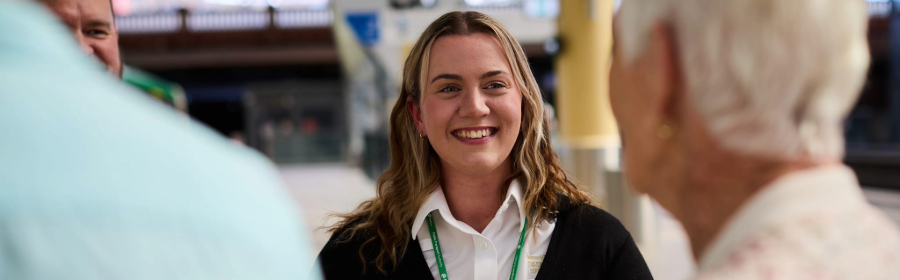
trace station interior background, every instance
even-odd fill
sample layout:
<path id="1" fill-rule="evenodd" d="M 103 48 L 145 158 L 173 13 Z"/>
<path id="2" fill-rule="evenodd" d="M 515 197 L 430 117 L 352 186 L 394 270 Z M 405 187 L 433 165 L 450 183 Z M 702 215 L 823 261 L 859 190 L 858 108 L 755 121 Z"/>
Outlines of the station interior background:
<path id="1" fill-rule="evenodd" d="M 475 10 L 491 15 L 503 23 L 523 45 L 547 105 L 556 106 L 557 94 L 556 57 L 567 48 L 559 36 L 560 1 L 596 2 L 592 0 L 113 0 L 127 81 L 236 142 L 258 150 L 277 163 L 304 212 L 318 251 L 330 235 L 319 227 L 328 224 L 327 214 L 348 211 L 374 194 L 374 181 L 388 163 L 387 114 L 397 95 L 403 59 L 420 32 L 436 17 L 451 10 Z M 857 173 L 871 202 L 886 211 L 900 224 L 900 12 L 891 0 L 869 0 L 871 68 L 862 96 L 845 124 L 848 150 L 845 160 Z M 683 279 L 694 267 L 683 232 L 678 223 L 647 199 L 629 193 L 619 195 L 634 202 L 634 207 L 615 206 L 617 200 L 609 190 L 596 193 L 627 217 L 626 224 L 635 235 L 657 279 Z M 614 164 L 599 164 L 593 172 L 608 174 L 605 185 L 623 185 Z M 562 158 L 573 157 L 564 141 L 554 141 Z"/>

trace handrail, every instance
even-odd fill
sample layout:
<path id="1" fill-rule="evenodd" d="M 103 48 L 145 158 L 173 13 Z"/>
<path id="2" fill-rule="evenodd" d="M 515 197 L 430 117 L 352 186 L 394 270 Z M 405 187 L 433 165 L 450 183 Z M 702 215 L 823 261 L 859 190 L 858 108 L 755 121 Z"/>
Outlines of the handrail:
<path id="1" fill-rule="evenodd" d="M 139 14 L 115 17 L 120 34 L 143 34 L 176 33 L 181 31 L 196 32 L 230 31 L 247 30 L 286 29 L 318 28 L 331 26 L 333 21 L 333 12 L 329 10 L 308 10 L 290 9 L 282 10 L 269 7 L 267 10 L 243 10 L 223 12 L 190 12 L 184 9 L 175 12 L 146 14 Z"/>

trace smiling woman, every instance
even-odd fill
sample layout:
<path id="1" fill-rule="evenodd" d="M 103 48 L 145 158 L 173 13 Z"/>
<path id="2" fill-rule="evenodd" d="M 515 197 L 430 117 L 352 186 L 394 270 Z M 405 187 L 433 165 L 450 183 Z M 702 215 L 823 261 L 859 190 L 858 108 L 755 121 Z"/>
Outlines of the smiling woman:
<path id="1" fill-rule="evenodd" d="M 500 205 L 502 193 L 497 189 L 486 188 L 482 186 L 501 185 L 513 173 L 511 151 L 518 138 L 522 120 L 522 104 L 523 96 L 513 76 L 500 42 L 492 36 L 484 33 L 477 33 L 469 35 L 445 36 L 434 40 L 425 77 L 429 81 L 420 97 L 409 96 L 406 103 L 419 133 L 427 138 L 439 157 L 444 186 L 465 185 L 479 185 L 479 187 L 460 187 L 465 190 L 473 189 L 464 193 L 480 197 L 497 197 L 484 203 L 461 198 L 454 202 L 456 188 L 444 191 L 447 195 L 451 210 L 463 221 L 481 232 L 493 216 L 480 214 L 479 207 L 490 208 L 486 213 L 493 214 Z M 540 98 L 533 98 L 531 103 L 540 103 Z"/>
<path id="2" fill-rule="evenodd" d="M 333 235 L 319 256 L 326 279 L 465 279 L 651 279 L 649 270 L 629 234 L 614 217 L 592 205 L 588 195 L 567 179 L 550 144 L 548 123 L 539 91 L 520 44 L 494 19 L 478 12 L 451 12 L 440 17 L 427 28 L 414 46 L 405 64 L 402 90 L 391 114 L 391 166 L 377 181 L 377 197 L 363 204 L 332 227 Z"/>

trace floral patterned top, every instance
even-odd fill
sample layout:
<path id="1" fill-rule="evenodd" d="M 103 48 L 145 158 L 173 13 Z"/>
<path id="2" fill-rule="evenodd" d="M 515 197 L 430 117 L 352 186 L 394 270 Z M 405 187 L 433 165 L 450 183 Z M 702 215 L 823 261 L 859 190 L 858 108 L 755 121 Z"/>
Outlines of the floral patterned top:
<path id="1" fill-rule="evenodd" d="M 832 166 L 799 172 L 783 177 L 765 188 L 740 209 L 702 256 L 695 280 L 716 280 L 720 279 L 739 280 L 825 279 L 832 280 L 900 280 L 900 233 L 894 223 L 880 211 L 867 203 L 853 171 L 844 166 Z"/>

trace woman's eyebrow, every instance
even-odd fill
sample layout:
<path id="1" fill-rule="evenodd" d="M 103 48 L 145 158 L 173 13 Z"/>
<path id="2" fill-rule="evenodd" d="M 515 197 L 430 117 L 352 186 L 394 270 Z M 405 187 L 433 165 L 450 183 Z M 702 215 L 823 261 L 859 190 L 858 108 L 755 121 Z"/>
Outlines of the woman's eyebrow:
<path id="1" fill-rule="evenodd" d="M 503 74 L 507 74 L 505 71 L 497 70 L 493 71 L 490 71 L 482 75 L 480 78 L 483 79 L 499 75 Z"/>
<path id="2" fill-rule="evenodd" d="M 461 80 L 462 80 L 462 77 L 460 75 L 450 74 L 441 74 L 437 76 L 430 82 L 432 84 L 438 80 L 442 79 Z"/>

